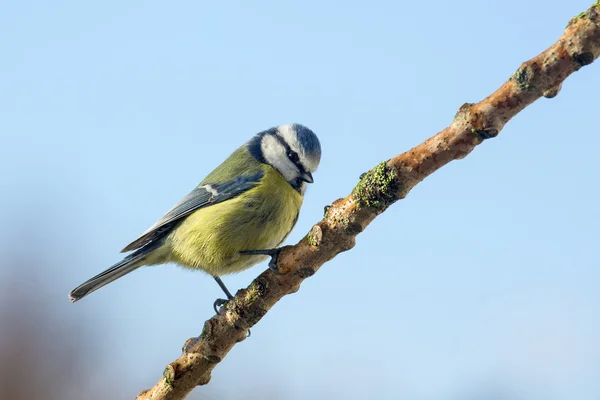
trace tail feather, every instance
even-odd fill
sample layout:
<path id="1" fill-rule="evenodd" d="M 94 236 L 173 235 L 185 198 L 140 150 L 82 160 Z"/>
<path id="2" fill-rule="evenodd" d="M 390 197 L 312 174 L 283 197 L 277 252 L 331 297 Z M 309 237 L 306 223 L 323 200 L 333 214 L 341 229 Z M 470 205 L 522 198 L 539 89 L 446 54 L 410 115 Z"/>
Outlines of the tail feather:
<path id="1" fill-rule="evenodd" d="M 133 271 L 144 264 L 138 263 L 148 255 L 151 249 L 143 248 L 126 257 L 121 261 L 115 264 L 106 270 L 88 280 L 77 287 L 70 292 L 69 295 L 71 302 L 75 302 L 96 290 Z"/>

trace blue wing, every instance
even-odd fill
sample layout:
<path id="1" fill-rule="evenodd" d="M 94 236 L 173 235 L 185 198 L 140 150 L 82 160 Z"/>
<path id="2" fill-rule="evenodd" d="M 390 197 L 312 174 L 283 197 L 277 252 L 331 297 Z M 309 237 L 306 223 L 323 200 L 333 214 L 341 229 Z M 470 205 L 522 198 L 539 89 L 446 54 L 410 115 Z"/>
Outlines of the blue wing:
<path id="1" fill-rule="evenodd" d="M 235 197 L 252 188 L 258 184 L 264 175 L 263 171 L 260 171 L 253 175 L 239 177 L 227 182 L 219 184 L 205 184 L 196 188 L 187 195 L 151 227 L 138 238 L 124 248 L 121 252 L 127 252 L 137 249 L 162 238 L 170 232 L 180 220 L 198 209 L 222 202 Z"/>

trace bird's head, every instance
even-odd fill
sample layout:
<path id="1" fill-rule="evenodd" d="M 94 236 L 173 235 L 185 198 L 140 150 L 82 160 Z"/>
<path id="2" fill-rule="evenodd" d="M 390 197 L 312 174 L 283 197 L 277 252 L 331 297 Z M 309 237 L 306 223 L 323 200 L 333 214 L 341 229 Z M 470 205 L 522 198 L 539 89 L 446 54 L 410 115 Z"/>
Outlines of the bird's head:
<path id="1" fill-rule="evenodd" d="M 261 132 L 251 139 L 248 144 L 250 153 L 259 161 L 268 164 L 274 168 L 287 180 L 290 185 L 303 194 L 306 188 L 306 183 L 313 183 L 313 174 L 320 163 L 321 151 L 320 143 L 316 135 L 308 128 L 299 124 L 286 124 Z"/>

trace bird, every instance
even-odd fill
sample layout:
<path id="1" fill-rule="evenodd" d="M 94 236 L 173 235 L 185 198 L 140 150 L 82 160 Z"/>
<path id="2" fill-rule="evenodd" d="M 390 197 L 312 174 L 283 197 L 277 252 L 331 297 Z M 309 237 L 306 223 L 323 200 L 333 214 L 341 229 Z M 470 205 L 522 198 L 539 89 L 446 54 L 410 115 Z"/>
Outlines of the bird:
<path id="1" fill-rule="evenodd" d="M 307 185 L 314 182 L 313 173 L 317 170 L 321 157 L 321 146 L 318 138 L 314 132 L 301 124 L 294 123 L 277 126 L 258 133 L 237 149 L 196 187 L 140 236 L 125 247 L 121 252 L 132 252 L 106 270 L 84 282 L 69 293 L 70 301 L 75 302 L 104 286 L 143 266 L 150 266 L 172 262 L 188 269 L 203 271 L 213 277 L 228 299 L 217 299 L 214 305 L 215 311 L 233 297 L 221 279 L 222 275 L 240 272 L 272 256 L 270 267 L 276 272 L 275 258 L 281 245 L 297 222 Z"/>

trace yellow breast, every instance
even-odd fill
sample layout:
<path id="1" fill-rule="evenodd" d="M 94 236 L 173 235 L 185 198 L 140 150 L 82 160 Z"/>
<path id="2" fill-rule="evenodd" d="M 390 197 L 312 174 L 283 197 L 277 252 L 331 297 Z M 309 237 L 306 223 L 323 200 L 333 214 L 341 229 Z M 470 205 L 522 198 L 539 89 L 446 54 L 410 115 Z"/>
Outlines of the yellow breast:
<path id="1" fill-rule="evenodd" d="M 239 251 L 271 249 L 279 246 L 287 236 L 296 222 L 303 198 L 296 190 L 292 188 L 278 172 L 265 164 L 265 174 L 260 184 L 238 197 L 200 209 L 187 217 L 169 236 L 166 243 L 171 249 L 171 260 L 185 267 L 203 270 L 212 275 L 221 275 L 243 270 L 265 259 L 265 256 L 253 256 L 239 255 Z"/>

